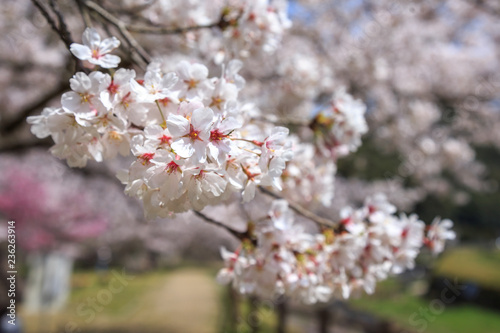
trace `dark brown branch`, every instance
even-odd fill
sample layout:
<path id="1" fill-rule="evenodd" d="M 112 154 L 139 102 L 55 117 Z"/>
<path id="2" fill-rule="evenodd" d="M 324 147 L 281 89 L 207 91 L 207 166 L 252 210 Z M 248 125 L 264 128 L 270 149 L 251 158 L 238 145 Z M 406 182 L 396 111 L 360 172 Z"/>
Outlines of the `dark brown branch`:
<path id="1" fill-rule="evenodd" d="M 73 42 L 70 35 L 65 26 L 63 27 L 58 27 L 55 21 L 51 16 L 45 7 L 39 0 L 31 0 L 34 5 L 39 9 L 41 13 L 54 31 L 56 32 L 64 43 L 68 50 L 70 49 L 70 46 Z M 60 23 L 62 17 L 60 13 L 58 14 L 55 15 L 59 18 Z M 51 6 L 54 11 L 55 6 L 51 0 Z"/>
<path id="2" fill-rule="evenodd" d="M 6 67 L 10 70 L 16 71 L 16 73 L 34 70 L 37 71 L 50 72 L 59 71 L 61 66 L 56 66 L 53 64 L 40 64 L 31 62 L 29 63 L 23 62 L 19 62 L 15 60 L 7 59 L 0 59 L 0 67 Z"/>
<path id="3" fill-rule="evenodd" d="M 49 4 L 52 10 L 55 14 L 58 20 L 59 30 L 60 35 L 62 39 L 65 43 L 68 49 L 69 49 L 71 45 L 73 42 L 71 35 L 67 27 L 66 23 L 62 14 L 60 11 L 58 6 L 55 0 L 49 0 Z"/>
<path id="4" fill-rule="evenodd" d="M 197 216 L 201 218 L 207 222 L 217 226 L 225 229 L 234 236 L 240 240 L 246 239 L 250 237 L 249 236 L 247 232 L 240 232 L 233 229 L 221 222 L 215 220 L 211 218 L 196 210 L 192 210 Z"/>
<path id="5" fill-rule="evenodd" d="M 139 33 L 156 34 L 179 34 L 191 31 L 204 29 L 208 29 L 218 27 L 220 27 L 220 21 L 214 23 L 203 25 L 192 26 L 175 28 L 159 27 L 150 26 L 146 26 L 128 25 L 127 30 Z"/>
<path id="6" fill-rule="evenodd" d="M 39 100 L 28 106 L 23 110 L 17 113 L 13 119 L 9 119 L 3 120 L 0 124 L 0 133 L 4 134 L 8 134 L 12 132 L 16 129 L 21 125 L 25 123 L 26 118 L 35 112 L 39 110 L 45 106 L 53 99 L 60 95 L 69 88 L 69 83 L 66 81 L 60 83 L 56 88 L 45 95 Z"/>
<path id="7" fill-rule="evenodd" d="M 73 42 L 72 38 L 65 22 L 62 14 L 59 9 L 54 0 L 50 0 L 50 6 L 57 18 L 59 23 L 59 27 L 51 16 L 48 11 L 42 3 L 38 0 L 31 0 L 34 5 L 38 8 L 41 13 L 52 28 L 58 35 L 65 45 L 69 52 L 70 51 L 70 47 Z M 70 53 L 76 62 L 76 66 L 75 71 L 87 71 L 83 66 L 82 62 L 77 58 L 70 52 Z"/>
<path id="8" fill-rule="evenodd" d="M 288 313 L 288 308 L 286 300 L 286 297 L 283 295 L 278 298 L 276 306 L 277 323 L 276 330 L 277 333 L 285 333 L 286 331 L 286 321 Z"/>
<path id="9" fill-rule="evenodd" d="M 328 227 L 334 228 L 338 226 L 338 224 L 328 219 L 321 217 L 301 206 L 288 200 L 287 199 L 289 207 L 297 213 L 321 225 Z M 282 199 L 284 198 L 275 193 L 263 187 L 259 186 L 259 190 L 263 193 L 267 195 L 276 199 Z"/>
<path id="10" fill-rule="evenodd" d="M 35 148 L 43 148 L 47 149 L 53 145 L 53 141 L 49 138 L 44 138 L 46 139 L 21 142 L 16 141 L 14 144 L 10 145 L 5 145 L 0 147 L 0 153 L 21 153 L 27 150 Z"/>
<path id="11" fill-rule="evenodd" d="M 96 11 L 100 11 L 99 14 L 102 15 L 106 15 L 109 22 L 114 19 L 121 22 L 122 25 L 125 30 L 132 32 L 148 34 L 180 34 L 191 31 L 198 30 L 215 28 L 217 27 L 223 30 L 230 25 L 233 24 L 240 18 L 242 13 L 239 14 L 237 18 L 232 20 L 228 20 L 225 14 L 221 15 L 219 21 L 208 24 L 191 26 L 174 28 L 158 26 L 136 25 L 130 24 L 126 24 L 115 17 L 108 11 L 94 3 L 90 1 L 84 3 Z M 92 8 L 93 5 L 96 8 Z"/>

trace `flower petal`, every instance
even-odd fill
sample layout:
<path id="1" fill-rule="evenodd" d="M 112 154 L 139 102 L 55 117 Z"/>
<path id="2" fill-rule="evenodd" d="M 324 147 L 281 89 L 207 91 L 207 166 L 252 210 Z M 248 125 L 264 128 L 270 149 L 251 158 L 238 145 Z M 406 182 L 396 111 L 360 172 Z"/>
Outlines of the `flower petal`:
<path id="1" fill-rule="evenodd" d="M 190 132 L 190 126 L 189 121 L 185 118 L 179 115 L 175 115 L 171 114 L 168 116 L 167 123 L 167 127 L 169 131 L 173 136 L 178 137 L 184 136 Z"/>
<path id="2" fill-rule="evenodd" d="M 105 38 L 100 44 L 100 45 L 99 49 L 101 54 L 105 54 L 110 52 L 114 49 L 120 46 L 120 41 L 115 37 Z"/>
<path id="3" fill-rule="evenodd" d="M 80 44 L 76 43 L 72 43 L 70 46 L 70 50 L 72 54 L 76 57 L 81 60 L 87 60 L 91 58 L 92 54 L 91 49 L 87 46 Z"/>
<path id="4" fill-rule="evenodd" d="M 96 29 L 88 27 L 84 32 L 82 38 L 83 43 L 88 46 L 93 50 L 98 49 L 101 41 L 99 34 Z"/>

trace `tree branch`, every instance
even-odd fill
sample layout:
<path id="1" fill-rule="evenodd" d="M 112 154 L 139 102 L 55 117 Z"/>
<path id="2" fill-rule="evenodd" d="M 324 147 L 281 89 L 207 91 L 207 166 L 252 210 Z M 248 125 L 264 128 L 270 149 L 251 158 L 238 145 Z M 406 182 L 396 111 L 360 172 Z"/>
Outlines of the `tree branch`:
<path id="1" fill-rule="evenodd" d="M 61 14 L 56 7 L 55 3 L 51 0 L 50 3 L 52 9 L 56 15 L 58 19 L 60 26 L 58 26 L 45 7 L 39 0 L 31 0 L 32 2 L 40 11 L 54 31 L 58 34 L 68 50 L 70 50 L 70 46 L 73 42 L 70 35 L 64 22 Z"/>
<path id="2" fill-rule="evenodd" d="M 249 236 L 247 232 L 240 232 L 233 229 L 221 222 L 215 220 L 211 218 L 196 210 L 192 210 L 196 215 L 204 220 L 209 223 L 225 229 L 234 236 L 240 240 L 241 240 L 245 239 L 250 237 Z"/>
<path id="3" fill-rule="evenodd" d="M 321 217 L 301 206 L 288 200 L 287 200 L 290 208 L 300 215 L 301 215 L 321 225 L 328 227 L 334 228 L 338 226 L 338 224 L 328 219 Z M 267 195 L 276 199 L 282 199 L 284 198 L 275 193 L 263 187 L 259 186 L 259 190 L 263 193 Z"/>
<path id="4" fill-rule="evenodd" d="M 220 27 L 220 21 L 209 24 L 193 26 L 175 28 L 159 27 L 142 26 L 132 25 L 127 25 L 127 30 L 139 33 L 158 34 L 179 34 L 195 30 L 207 29 L 216 27 Z"/>
<path id="5" fill-rule="evenodd" d="M 52 28 L 59 36 L 63 42 L 73 58 L 76 62 L 76 66 L 75 71 L 81 71 L 88 72 L 83 66 L 82 62 L 71 53 L 70 47 L 73 42 L 71 35 L 64 20 L 64 18 L 54 0 L 50 0 L 50 6 L 57 18 L 60 26 L 58 26 L 45 7 L 39 0 L 31 0 L 33 4 L 37 7 L 46 20 Z"/>
<path id="6" fill-rule="evenodd" d="M 34 148 L 38 148 L 38 147 L 47 149 L 53 145 L 53 141 L 49 138 L 45 138 L 40 140 L 40 139 L 29 141 L 21 142 L 17 142 L 11 145 L 0 146 L 0 153 L 18 153 Z"/>
<path id="7" fill-rule="evenodd" d="M 313 120 L 300 118 L 294 118 L 283 120 L 279 119 L 275 117 L 269 117 L 263 116 L 261 117 L 256 117 L 251 119 L 251 121 L 255 121 L 274 124 L 272 125 L 291 127 L 309 127 L 311 124 Z"/>

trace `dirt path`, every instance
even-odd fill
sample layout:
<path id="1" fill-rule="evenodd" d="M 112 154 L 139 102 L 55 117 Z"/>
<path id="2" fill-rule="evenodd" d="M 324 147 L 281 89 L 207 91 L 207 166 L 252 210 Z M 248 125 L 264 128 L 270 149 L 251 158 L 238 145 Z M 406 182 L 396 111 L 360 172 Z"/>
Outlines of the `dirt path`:
<path id="1" fill-rule="evenodd" d="M 147 296 L 146 302 L 150 304 L 149 313 L 150 317 L 163 318 L 168 326 L 168 332 L 177 332 L 212 333 L 216 331 L 217 325 L 217 318 L 219 310 L 219 297 L 214 279 L 204 271 L 193 268 L 185 268 L 187 269 L 178 270 L 168 275 L 163 286 L 157 290 L 151 291 L 151 294 Z"/>

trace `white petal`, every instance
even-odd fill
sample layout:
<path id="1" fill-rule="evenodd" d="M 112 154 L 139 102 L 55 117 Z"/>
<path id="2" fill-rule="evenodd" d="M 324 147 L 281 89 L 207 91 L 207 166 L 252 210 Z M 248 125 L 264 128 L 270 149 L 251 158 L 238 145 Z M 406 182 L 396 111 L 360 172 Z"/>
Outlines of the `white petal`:
<path id="1" fill-rule="evenodd" d="M 178 64 L 176 69 L 179 76 L 182 80 L 187 80 L 191 79 L 189 71 L 190 67 L 190 65 L 187 61 L 183 60 Z"/>
<path id="2" fill-rule="evenodd" d="M 62 95 L 61 100 L 62 107 L 67 111 L 71 112 L 75 112 L 81 105 L 81 98 L 77 93 L 73 92 L 67 92 Z"/>
<path id="3" fill-rule="evenodd" d="M 198 160 L 199 163 L 204 163 L 206 160 L 206 143 L 202 141 L 196 140 L 195 141 L 193 144 L 193 148 L 195 149 L 196 156 Z"/>
<path id="4" fill-rule="evenodd" d="M 283 159 L 276 157 L 275 157 L 270 161 L 269 166 L 269 175 L 272 177 L 277 177 L 281 176 L 282 173 L 286 166 L 285 162 Z"/>
<path id="5" fill-rule="evenodd" d="M 102 55 L 103 54 L 108 53 L 112 51 L 114 49 L 120 46 L 120 41 L 115 37 L 110 37 L 112 38 L 108 38 L 104 39 L 100 45 L 99 49 Z"/>
<path id="6" fill-rule="evenodd" d="M 201 64 L 196 63 L 191 66 L 191 76 L 196 80 L 202 80 L 208 77 L 208 68 L 205 66 Z"/>
<path id="7" fill-rule="evenodd" d="M 86 29 L 83 34 L 82 39 L 83 43 L 88 46 L 92 49 L 97 49 L 99 46 L 101 39 L 96 29 L 92 28 L 86 28 Z"/>
<path id="8" fill-rule="evenodd" d="M 108 54 L 106 54 L 96 61 L 95 64 L 99 65 L 104 68 L 116 68 L 121 61 L 121 59 L 119 56 Z M 93 63 L 92 60 L 94 59 L 89 59 L 89 62 Z"/>
<path id="9" fill-rule="evenodd" d="M 249 181 L 242 194 L 243 196 L 243 202 L 248 202 L 254 198 L 255 196 L 256 189 L 256 185 L 255 182 L 251 181 Z"/>
<path id="10" fill-rule="evenodd" d="M 88 47 L 84 45 L 75 43 L 71 43 L 70 50 L 72 54 L 76 57 L 81 60 L 87 60 L 91 58 L 92 54 L 91 49 Z"/>
<path id="11" fill-rule="evenodd" d="M 180 138 L 172 143 L 171 147 L 175 152 L 178 155 L 184 158 L 188 158 L 192 156 L 194 154 L 195 150 L 193 146 L 190 141 L 192 141 L 188 138 Z"/>
<path id="12" fill-rule="evenodd" d="M 183 135 L 189 134 L 190 130 L 190 125 L 189 121 L 185 118 L 179 115 L 170 114 L 168 117 L 167 122 L 167 127 L 169 131 L 173 136 L 178 137 L 185 136 Z"/>
<path id="13" fill-rule="evenodd" d="M 209 108 L 201 108 L 193 111 L 192 120 L 193 127 L 199 130 L 203 131 L 207 131 L 214 120 L 214 115 L 213 111 Z"/>
<path id="14" fill-rule="evenodd" d="M 178 79 L 177 75 L 174 73 L 168 73 L 162 77 L 162 87 L 168 89 L 172 87 L 177 83 Z"/>
<path id="15" fill-rule="evenodd" d="M 79 93 L 83 93 L 88 92 L 91 88 L 92 86 L 90 78 L 84 73 L 82 72 L 77 72 L 70 80 L 70 86 L 72 90 L 77 92 Z"/>

